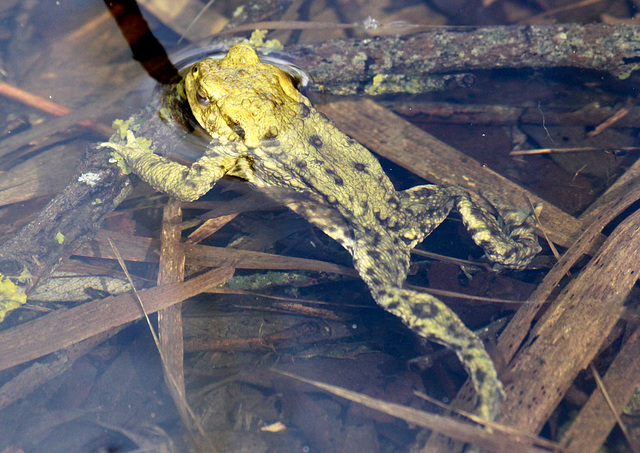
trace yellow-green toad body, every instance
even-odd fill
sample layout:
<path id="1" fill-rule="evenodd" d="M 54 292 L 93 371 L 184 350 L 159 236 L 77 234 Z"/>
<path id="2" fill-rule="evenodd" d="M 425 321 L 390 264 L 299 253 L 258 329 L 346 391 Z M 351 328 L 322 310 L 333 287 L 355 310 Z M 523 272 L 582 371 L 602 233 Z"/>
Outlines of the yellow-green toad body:
<path id="1" fill-rule="evenodd" d="M 352 254 L 355 266 L 377 303 L 398 316 L 416 333 L 451 348 L 458 356 L 470 374 L 479 397 L 478 412 L 488 419 L 496 416 L 503 393 L 496 371 L 480 340 L 443 303 L 433 296 L 404 288 L 411 249 L 443 221 L 453 207 L 459 211 L 472 237 L 484 250 L 488 258 L 506 267 L 519 269 L 525 267 L 540 249 L 527 216 L 511 214 L 500 217 L 475 204 L 468 193 L 459 187 L 420 186 L 404 191 L 396 191 L 375 157 L 361 145 L 338 130 L 328 118 L 314 109 L 310 102 L 294 86 L 289 75 L 275 66 L 262 62 L 251 47 L 239 45 L 232 48 L 222 60 L 206 59 L 195 64 L 186 75 L 184 85 L 189 104 L 196 119 L 213 138 L 204 155 L 190 167 L 171 162 L 140 146 L 131 131 L 125 140 L 113 140 L 108 145 L 116 150 L 133 172 L 157 189 L 181 200 L 190 201 L 202 197 L 223 175 L 240 177 L 288 206 L 340 243 Z"/>

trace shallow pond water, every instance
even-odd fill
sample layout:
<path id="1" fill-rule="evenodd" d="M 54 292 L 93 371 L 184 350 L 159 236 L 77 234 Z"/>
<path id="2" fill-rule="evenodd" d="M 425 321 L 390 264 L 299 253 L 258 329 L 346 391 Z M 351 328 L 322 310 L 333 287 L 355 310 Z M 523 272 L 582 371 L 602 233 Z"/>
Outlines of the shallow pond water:
<path id="1" fill-rule="evenodd" d="M 112 212 L 103 213 L 98 234 L 76 233 L 89 241 L 81 249 L 68 243 L 75 237 L 57 229 L 37 249 L 47 248 L 47 260 L 61 250 L 55 274 L 32 275 L 43 284 L 32 290 L 28 275 L 18 271 L 21 286 L 29 287 L 28 304 L 8 313 L 0 327 L 7 349 L 19 348 L 8 339 L 19 338 L 24 324 L 39 319 L 44 327 L 37 351 L 20 358 L 0 354 L 0 451 L 49 452 L 159 451 L 333 452 L 353 450 L 372 452 L 408 451 L 423 443 L 425 432 L 417 424 L 336 396 L 282 373 L 287 373 L 428 412 L 442 411 L 420 394 L 445 403 L 452 402 L 467 376 L 452 352 L 417 338 L 396 318 L 375 305 L 365 284 L 354 274 L 348 252 L 298 216 L 252 191 L 240 179 L 226 179 L 199 201 L 182 205 L 182 241 L 192 235 L 187 251 L 187 279 L 218 267 L 236 267 L 234 276 L 224 286 L 207 288 L 183 303 L 181 324 L 184 358 L 185 405 L 168 389 L 161 359 L 146 322 L 113 321 L 107 313 L 95 311 L 105 318 L 75 325 L 44 323 L 45 317 L 81 308 L 132 289 L 105 238 L 113 238 L 138 290 L 153 289 L 157 283 L 163 210 L 168 198 L 134 177 L 132 193 Z M 221 2 L 208 9 L 204 2 L 139 2 L 151 31 L 174 64 L 227 48 L 259 28 L 274 28 L 265 37 L 254 33 L 252 42 L 274 39 L 284 46 L 279 55 L 310 75 L 305 94 L 343 130 L 373 150 L 398 191 L 428 182 L 476 186 L 463 175 L 426 170 L 457 161 L 452 157 L 432 165 L 428 152 L 420 149 L 426 131 L 440 151 L 501 175 L 500 184 L 477 181 L 477 188 L 515 197 L 520 208 L 529 209 L 519 190 L 544 199 L 541 217 L 561 252 L 573 245 L 572 228 L 587 227 L 601 196 L 623 174 L 632 175 L 637 151 L 635 81 L 585 67 L 455 68 L 415 75 L 415 61 L 448 60 L 455 48 L 403 58 L 397 50 L 389 74 L 367 72 L 384 59 L 375 42 L 392 49 L 415 40 L 426 46 L 443 36 L 420 39 L 433 26 L 516 24 L 529 18 L 541 22 L 554 7 L 506 2 L 483 6 L 462 2 L 316 2 L 272 2 L 266 8 L 240 2 Z M 76 179 L 75 168 L 99 142 L 107 141 L 113 120 L 128 118 L 152 102 L 156 83 L 133 56 L 125 37 L 138 40 L 135 57 L 158 49 L 138 35 L 141 24 L 123 33 L 102 1 L 30 2 L 0 5 L 0 47 L 2 83 L 41 98 L 25 105 L 24 95 L 0 90 L 0 241 L 10 241 L 43 210 L 48 202 Z M 489 346 L 554 264 L 548 245 L 532 270 L 495 273 L 480 261 L 482 255 L 454 215 L 428 237 L 413 257 L 409 284 L 455 293 L 444 299 L 470 328 L 479 330 Z M 553 416 L 533 430 L 559 443 L 571 409 L 579 408 L 595 384 L 576 370 L 573 384 Z M 620 321 L 595 364 L 604 372 L 621 346 L 625 325 Z M 172 159 L 189 164 L 202 152 L 202 142 L 189 137 L 169 151 Z M 596 9 L 554 13 L 559 20 L 587 22 L 607 10 Z M 510 156 L 511 151 L 554 148 L 573 152 Z M 477 267 L 423 256 L 425 252 L 481 263 Z M 446 41 L 458 32 L 473 35 L 475 28 L 441 29 Z M 622 17 L 634 13 L 613 2 L 608 11 Z M 607 129 L 600 125 L 626 107 L 629 111 Z M 388 124 L 366 123 L 380 107 Z M 496 358 L 505 385 L 516 380 Z M 250 25 L 235 34 L 216 34 L 244 22 Z M 38 269 L 54 266 L 33 256 L 26 258 Z M 14 278 L 5 266 L 7 257 L 1 255 L 0 272 Z M 629 291 L 628 310 L 634 309 L 635 291 Z M 153 300 L 172 297 L 158 289 Z M 361 101 L 372 97 L 378 108 Z M 207 220 L 207 234 L 197 228 Z M 467 58 L 459 47 L 455 56 Z"/>

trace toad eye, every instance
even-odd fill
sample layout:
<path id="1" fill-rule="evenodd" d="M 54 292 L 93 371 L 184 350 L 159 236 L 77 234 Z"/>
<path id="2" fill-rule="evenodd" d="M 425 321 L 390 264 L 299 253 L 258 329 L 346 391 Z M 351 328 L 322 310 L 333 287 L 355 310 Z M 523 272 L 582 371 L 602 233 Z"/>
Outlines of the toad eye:
<path id="1" fill-rule="evenodd" d="M 191 70 L 191 71 L 193 75 L 197 75 L 198 71 L 198 66 L 196 65 L 194 65 Z"/>
<path id="2" fill-rule="evenodd" d="M 196 98 L 198 102 L 201 106 L 207 106 L 209 103 L 209 99 L 204 93 L 201 88 L 199 88 L 196 93 Z"/>

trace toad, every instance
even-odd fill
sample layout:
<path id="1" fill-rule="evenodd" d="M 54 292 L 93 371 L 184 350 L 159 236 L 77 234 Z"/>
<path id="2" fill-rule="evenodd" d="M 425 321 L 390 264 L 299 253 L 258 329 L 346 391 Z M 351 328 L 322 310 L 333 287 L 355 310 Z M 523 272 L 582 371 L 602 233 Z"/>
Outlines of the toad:
<path id="1" fill-rule="evenodd" d="M 130 130 L 123 140 L 116 135 L 107 143 L 135 174 L 158 190 L 184 201 L 196 200 L 208 191 L 224 176 L 238 177 L 285 204 L 338 242 L 352 255 L 354 265 L 378 304 L 398 317 L 417 335 L 444 345 L 455 352 L 471 378 L 478 396 L 477 413 L 488 419 L 495 419 L 504 394 L 494 366 L 482 343 L 443 302 L 429 294 L 409 289 L 405 286 L 411 250 L 437 227 L 453 208 L 457 209 L 471 237 L 484 251 L 487 258 L 505 268 L 523 269 L 540 250 L 530 216 L 512 211 L 499 214 L 490 203 L 478 204 L 466 190 L 455 186 L 422 185 L 403 191 L 396 190 L 376 158 L 363 146 L 337 129 L 331 120 L 315 109 L 307 98 L 300 93 L 287 73 L 273 65 L 263 62 L 253 49 L 246 45 L 236 45 L 221 59 L 207 58 L 193 65 L 183 80 L 185 94 L 194 117 L 212 138 L 203 156 L 188 167 L 155 154 L 149 146 L 142 146 Z"/>

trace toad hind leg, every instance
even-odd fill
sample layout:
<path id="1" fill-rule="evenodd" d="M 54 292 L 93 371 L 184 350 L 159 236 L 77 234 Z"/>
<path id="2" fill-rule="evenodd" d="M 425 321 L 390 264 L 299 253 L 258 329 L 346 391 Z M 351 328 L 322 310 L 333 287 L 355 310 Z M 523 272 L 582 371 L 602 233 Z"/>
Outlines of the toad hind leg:
<path id="1" fill-rule="evenodd" d="M 493 363 L 481 340 L 465 326 L 455 313 L 448 308 L 444 303 L 432 295 L 403 288 L 409 261 L 409 248 L 399 246 L 390 235 L 381 232 L 375 240 L 375 245 L 371 241 L 371 235 L 355 233 L 354 241 L 343 244 L 352 252 L 355 267 L 368 286 L 375 301 L 388 311 L 399 317 L 410 329 L 420 336 L 443 345 L 455 352 L 471 378 L 478 397 L 477 413 L 487 419 L 493 420 L 497 415 L 504 394 Z"/>
<path id="2" fill-rule="evenodd" d="M 493 420 L 497 416 L 504 394 L 493 363 L 481 340 L 463 324 L 456 314 L 441 301 L 432 295 L 403 288 L 410 260 L 410 249 L 396 236 L 385 230 L 372 231 L 357 228 L 328 214 L 332 208 L 321 206 L 306 206 L 294 203 L 288 205 L 341 244 L 349 251 L 353 258 L 354 266 L 367 285 L 375 301 L 386 310 L 397 316 L 417 335 L 443 345 L 455 352 L 471 378 L 478 398 L 476 412 L 486 419 Z M 448 207 L 444 214 L 445 218 L 452 207 Z"/>
<path id="3" fill-rule="evenodd" d="M 452 311 L 441 301 L 430 294 L 394 287 L 381 287 L 376 289 L 371 288 L 372 292 L 377 303 L 403 320 L 408 327 L 417 334 L 442 345 L 454 351 L 471 379 L 477 395 L 476 413 L 487 420 L 494 420 L 498 414 L 500 405 L 504 398 L 503 388 L 493 363 L 481 340 L 463 324 L 456 314 Z"/>
<path id="4" fill-rule="evenodd" d="M 456 186 L 423 185 L 398 193 L 404 208 L 406 227 L 400 234 L 411 249 L 436 228 L 446 217 L 454 206 L 462 217 L 462 221 L 475 243 L 483 249 L 487 258 L 498 265 L 513 269 L 524 269 L 541 249 L 534 231 L 531 214 L 522 211 L 501 209 L 483 198 L 476 200 L 463 188 Z"/>

